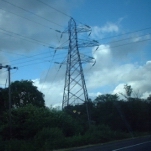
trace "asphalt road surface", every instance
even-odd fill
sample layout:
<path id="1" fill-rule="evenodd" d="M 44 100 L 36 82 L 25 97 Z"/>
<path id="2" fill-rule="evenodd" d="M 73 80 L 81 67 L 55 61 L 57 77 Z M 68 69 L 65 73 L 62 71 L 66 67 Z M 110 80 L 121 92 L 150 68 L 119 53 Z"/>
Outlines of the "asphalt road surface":
<path id="1" fill-rule="evenodd" d="M 136 138 L 127 140 L 117 141 L 119 142 L 114 142 L 106 144 L 98 145 L 85 148 L 81 148 L 72 150 L 73 151 L 151 151 L 151 136 L 145 136 L 147 137 Z"/>

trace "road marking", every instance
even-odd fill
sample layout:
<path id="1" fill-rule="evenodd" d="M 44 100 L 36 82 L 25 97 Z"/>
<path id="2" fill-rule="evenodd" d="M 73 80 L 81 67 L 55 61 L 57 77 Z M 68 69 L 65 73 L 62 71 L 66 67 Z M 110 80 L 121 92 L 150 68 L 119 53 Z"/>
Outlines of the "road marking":
<path id="1" fill-rule="evenodd" d="M 120 150 L 129 148 L 137 146 L 151 142 L 151 141 L 146 141 L 148 142 L 145 142 L 133 145 L 120 148 L 113 150 L 111 151 L 119 151 Z"/>

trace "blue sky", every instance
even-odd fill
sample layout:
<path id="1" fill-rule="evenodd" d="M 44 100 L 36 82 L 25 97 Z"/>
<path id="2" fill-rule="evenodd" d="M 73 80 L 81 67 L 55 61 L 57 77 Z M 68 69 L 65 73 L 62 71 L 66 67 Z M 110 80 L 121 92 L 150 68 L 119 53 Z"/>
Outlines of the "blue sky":
<path id="1" fill-rule="evenodd" d="M 64 82 L 65 70 L 66 66 L 64 65 L 55 64 L 54 62 L 62 62 L 66 60 L 67 50 L 57 50 L 55 56 L 54 54 L 55 50 L 49 47 L 68 46 L 68 35 L 64 33 L 61 39 L 61 34 L 55 30 L 63 31 L 67 30 L 69 18 L 69 15 L 73 17 L 78 25 L 87 25 L 91 27 L 92 31 L 91 35 L 86 34 L 78 35 L 79 38 L 95 40 L 99 41 L 99 47 L 96 52 L 96 47 L 84 49 L 80 49 L 80 52 L 96 58 L 96 63 L 94 67 L 89 64 L 84 65 L 84 71 L 89 97 L 94 98 L 99 94 L 110 93 L 124 93 L 124 84 L 128 84 L 132 86 L 134 96 L 138 96 L 145 99 L 151 92 L 150 77 L 151 79 L 151 33 L 151 0 L 92 0 L 44 0 L 22 0 L 18 1 L 4 0 L 0 0 L 0 62 L 4 65 L 9 64 L 13 67 L 18 67 L 18 70 L 12 70 L 12 81 L 24 79 L 25 80 L 33 80 L 38 89 L 44 93 L 47 106 L 54 105 L 61 105 Z M 5 87 L 7 77 L 7 73 L 4 69 L 0 71 L 0 86 Z"/>

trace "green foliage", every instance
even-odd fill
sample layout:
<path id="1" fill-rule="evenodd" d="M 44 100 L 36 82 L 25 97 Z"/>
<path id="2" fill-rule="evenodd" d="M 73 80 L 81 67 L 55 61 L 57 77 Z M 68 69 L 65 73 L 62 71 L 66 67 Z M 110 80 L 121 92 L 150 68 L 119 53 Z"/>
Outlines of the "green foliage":
<path id="1" fill-rule="evenodd" d="M 130 133 L 131 133 L 134 131 L 142 131 L 140 132 L 146 131 L 150 131 L 150 107 L 150 103 L 147 101 L 136 98 L 129 98 L 129 100 L 127 101 L 119 100 L 117 96 L 116 98 L 116 95 L 112 95 L 106 94 L 108 95 L 102 95 L 97 97 L 94 101 L 95 106 L 93 110 L 93 112 L 91 116 L 94 121 L 96 121 L 97 126 L 98 125 L 103 124 L 110 126 L 111 129 L 117 131 L 124 131 Z"/>
<path id="2" fill-rule="evenodd" d="M 48 108 L 38 108 L 32 105 L 25 105 L 27 106 L 15 109 L 12 110 L 12 133 L 15 138 L 20 139 L 30 139 L 34 137 L 39 131 L 46 127 L 57 128 L 55 127 L 61 128 L 64 135 L 67 136 L 71 136 L 76 134 L 79 133 L 80 129 L 80 126 L 75 120 L 65 113 L 61 111 L 52 110 Z"/>
<path id="3" fill-rule="evenodd" d="M 130 137 L 128 134 L 121 132 L 112 131 L 107 125 L 100 125 L 98 126 L 91 126 L 89 130 L 83 135 L 77 135 L 72 137 L 66 138 L 64 144 L 65 142 L 65 146 L 72 147 L 76 147 L 86 145 L 102 143 L 114 140 L 127 138 Z"/>
<path id="4" fill-rule="evenodd" d="M 94 101 L 95 105 L 98 105 L 99 102 L 107 102 L 118 101 L 118 95 L 117 94 L 111 95 L 113 94 L 107 94 L 103 95 L 99 95 Z"/>
<path id="5" fill-rule="evenodd" d="M 38 88 L 34 86 L 32 81 L 24 80 L 20 80 L 22 81 L 16 81 L 12 83 L 11 82 L 10 88 L 11 86 L 11 97 L 12 107 L 16 107 L 15 108 L 24 106 L 28 104 L 31 104 L 38 107 L 44 107 L 45 104 L 44 97 L 43 93 L 42 93 L 36 89 Z M 0 96 L 2 96 L 2 98 L 0 100 L 0 104 L 2 104 L 4 110 L 8 109 L 8 88 L 3 89 L 1 88 L 0 92 Z"/>
<path id="6" fill-rule="evenodd" d="M 4 151 L 10 149 L 16 151 L 22 150 L 23 151 L 35 151 L 50 150 L 62 148 L 79 146 L 106 142 L 114 140 L 126 138 L 131 137 L 136 135 L 134 134 L 141 135 L 137 132 L 145 133 L 151 131 L 151 121 L 150 117 L 151 113 L 151 102 L 149 101 L 150 97 L 146 100 L 142 100 L 137 98 L 129 98 L 128 101 L 119 100 L 117 95 L 106 94 L 98 96 L 94 101 L 89 101 L 80 105 L 73 106 L 69 106 L 63 111 L 56 110 L 51 108 L 44 107 L 40 107 L 32 104 L 28 104 L 12 109 L 12 138 L 13 139 L 9 140 L 9 127 L 8 123 L 9 119 L 7 110 L 5 113 L 3 110 L 3 116 L 1 116 L 0 131 L 0 150 Z M 88 125 L 88 121 L 86 109 L 86 103 L 89 110 L 90 116 L 90 128 Z"/>
<path id="7" fill-rule="evenodd" d="M 6 150 L 17 151 L 34 151 L 35 149 L 35 148 L 32 142 L 31 141 L 23 140 L 12 139 L 12 140 L 7 141 L 3 144 L 5 144 L 5 150 L 8 151 Z"/>
<path id="8" fill-rule="evenodd" d="M 124 87 L 127 97 L 131 97 L 131 95 L 133 91 L 132 87 L 130 86 L 132 85 L 126 85 L 128 84 L 124 85 Z"/>
<path id="9" fill-rule="evenodd" d="M 37 133 L 34 139 L 35 141 L 35 145 L 38 151 L 39 150 L 43 150 L 41 149 L 45 150 L 52 149 L 60 148 L 62 147 L 62 143 L 64 139 L 64 136 L 61 130 L 62 129 L 56 128 L 43 128 L 42 130 Z"/>
<path id="10" fill-rule="evenodd" d="M 36 89 L 38 88 L 34 86 L 32 81 L 24 80 L 20 81 L 16 81 L 11 84 L 12 94 L 12 104 L 16 106 L 16 107 L 23 106 L 27 104 L 32 104 L 39 107 L 43 107 L 44 105 L 44 95 Z"/>
<path id="11" fill-rule="evenodd" d="M 2 118 L 2 114 L 5 110 L 6 112 L 7 107 L 8 109 L 6 98 L 7 94 L 8 96 L 6 89 L 4 89 L 0 88 L 0 120 Z"/>

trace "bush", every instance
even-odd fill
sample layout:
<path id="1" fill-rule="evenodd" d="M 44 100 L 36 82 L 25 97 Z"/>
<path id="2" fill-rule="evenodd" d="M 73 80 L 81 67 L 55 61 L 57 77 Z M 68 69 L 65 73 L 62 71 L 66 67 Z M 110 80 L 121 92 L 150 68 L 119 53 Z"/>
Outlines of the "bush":
<path id="1" fill-rule="evenodd" d="M 5 151 L 9 150 L 14 151 L 34 151 L 35 150 L 32 142 L 22 140 L 12 139 L 14 140 L 6 141 L 5 141 L 4 145 L 5 143 Z"/>
<path id="2" fill-rule="evenodd" d="M 34 143 L 38 151 L 39 150 L 44 149 L 44 150 L 49 149 L 54 149 L 61 148 L 63 144 L 64 137 L 62 132 L 61 129 L 57 128 L 44 128 L 38 133 L 37 133 L 34 139 L 35 141 L 35 143 Z"/>

